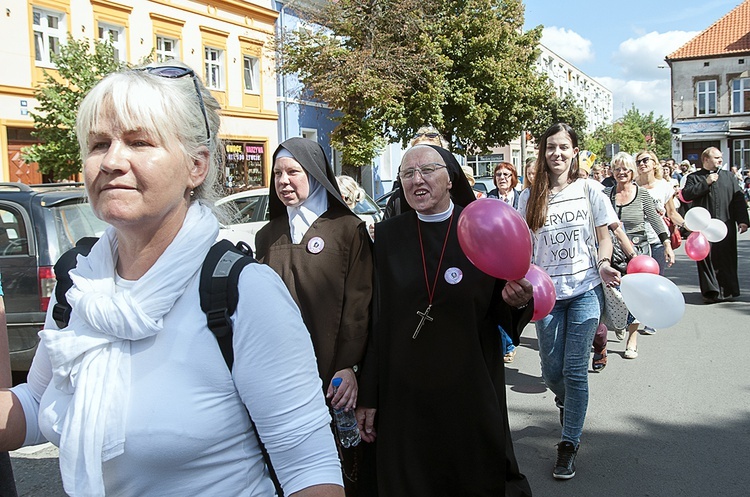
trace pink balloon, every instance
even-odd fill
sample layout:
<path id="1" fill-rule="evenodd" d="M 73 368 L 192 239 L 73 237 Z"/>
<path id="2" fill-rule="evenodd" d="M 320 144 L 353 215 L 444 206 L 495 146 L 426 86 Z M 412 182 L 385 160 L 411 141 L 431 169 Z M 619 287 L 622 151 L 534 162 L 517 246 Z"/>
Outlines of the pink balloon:
<path id="1" fill-rule="evenodd" d="M 643 254 L 634 257 L 628 262 L 626 270 L 628 274 L 641 273 L 649 273 L 659 275 L 659 266 L 657 261 L 653 257 Z"/>
<path id="2" fill-rule="evenodd" d="M 679 200 L 682 202 L 688 204 L 693 202 L 685 200 L 682 194 L 682 190 L 679 190 L 677 195 Z"/>
<path id="3" fill-rule="evenodd" d="M 699 261 L 705 259 L 708 255 L 710 251 L 710 243 L 701 232 L 692 232 L 688 237 L 685 244 L 685 251 L 689 258 L 695 261 Z"/>
<path id="4" fill-rule="evenodd" d="M 520 214 L 502 200 L 487 198 L 483 198 L 474 201 L 464 208 L 458 220 L 457 231 L 459 243 L 465 255 L 480 270 L 496 278 L 507 280 L 515 280 L 523 278 L 529 270 L 532 250 L 531 238 L 528 226 Z"/>
<path id="5" fill-rule="evenodd" d="M 543 269 L 536 265 L 531 264 L 525 277 L 533 286 L 534 309 L 532 321 L 536 321 L 541 319 L 548 315 L 554 307 L 556 299 L 556 294 L 554 284 L 551 278 Z"/>

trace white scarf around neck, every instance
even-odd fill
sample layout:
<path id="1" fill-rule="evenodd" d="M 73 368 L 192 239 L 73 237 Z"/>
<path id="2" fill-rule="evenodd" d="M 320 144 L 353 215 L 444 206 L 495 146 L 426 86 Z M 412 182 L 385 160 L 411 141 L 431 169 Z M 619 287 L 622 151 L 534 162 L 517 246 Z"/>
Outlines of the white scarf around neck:
<path id="1" fill-rule="evenodd" d="M 307 175 L 310 193 L 304 201 L 294 207 L 288 206 L 287 211 L 289 221 L 290 233 L 293 244 L 300 244 L 306 232 L 319 216 L 328 210 L 328 203 L 327 190 L 314 178 L 306 172 Z"/>
<path id="2" fill-rule="evenodd" d="M 66 295 L 72 309 L 69 325 L 62 330 L 47 329 L 40 331 L 41 344 L 48 352 L 53 372 L 51 387 L 66 394 L 67 407 L 58 411 L 64 413 L 52 426 L 60 435 L 60 467 L 65 491 L 72 496 L 105 496 L 102 463 L 123 453 L 125 446 L 125 421 L 130 389 L 130 342 L 155 335 L 163 328 L 163 319 L 201 267 L 206 254 L 218 236 L 218 222 L 209 207 L 194 202 L 189 208 L 182 227 L 175 238 L 151 268 L 128 291 L 114 292 L 117 255 L 117 241 L 115 228 L 109 227 L 87 257 L 78 256 L 77 267 L 69 272 L 74 283 Z"/>

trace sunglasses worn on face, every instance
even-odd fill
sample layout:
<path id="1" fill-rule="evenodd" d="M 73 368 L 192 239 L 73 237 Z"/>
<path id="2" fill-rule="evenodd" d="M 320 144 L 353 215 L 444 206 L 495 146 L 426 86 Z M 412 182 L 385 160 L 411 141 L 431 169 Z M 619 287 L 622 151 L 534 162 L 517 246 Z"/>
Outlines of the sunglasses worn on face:
<path id="1" fill-rule="evenodd" d="M 646 164 L 652 159 L 649 157 L 645 157 L 636 161 L 637 164 Z"/>
<path id="2" fill-rule="evenodd" d="M 432 132 L 429 132 L 425 133 L 416 133 L 413 138 L 418 138 L 424 136 L 433 139 L 438 137 L 440 133 Z"/>
<path id="3" fill-rule="evenodd" d="M 497 177 L 505 177 L 507 178 L 512 177 L 512 173 L 508 172 L 499 172 L 494 175 Z"/>
<path id="4" fill-rule="evenodd" d="M 204 102 L 197 79 L 197 75 L 192 69 L 178 66 L 148 66 L 150 67 L 139 68 L 138 70 L 144 71 L 150 74 L 169 79 L 176 79 L 188 76 L 192 77 L 195 88 L 198 98 L 206 129 L 207 138 L 210 142 L 211 135 L 206 111 Z"/>

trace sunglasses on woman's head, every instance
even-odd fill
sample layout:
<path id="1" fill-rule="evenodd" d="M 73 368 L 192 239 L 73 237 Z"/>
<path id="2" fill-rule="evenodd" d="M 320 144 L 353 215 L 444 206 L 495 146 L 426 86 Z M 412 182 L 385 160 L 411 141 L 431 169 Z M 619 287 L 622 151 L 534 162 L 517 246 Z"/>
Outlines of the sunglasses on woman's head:
<path id="1" fill-rule="evenodd" d="M 197 79 L 197 75 L 192 69 L 178 66 L 147 66 L 149 67 L 138 68 L 137 70 L 146 72 L 155 76 L 171 79 L 176 79 L 191 75 L 194 84 L 203 116 L 207 134 L 207 140 L 210 141 L 211 135 L 206 111 L 204 102 Z"/>
<path id="2" fill-rule="evenodd" d="M 438 137 L 440 133 L 432 132 L 429 132 L 425 133 L 416 133 L 413 138 L 418 138 L 424 136 L 433 139 Z"/>

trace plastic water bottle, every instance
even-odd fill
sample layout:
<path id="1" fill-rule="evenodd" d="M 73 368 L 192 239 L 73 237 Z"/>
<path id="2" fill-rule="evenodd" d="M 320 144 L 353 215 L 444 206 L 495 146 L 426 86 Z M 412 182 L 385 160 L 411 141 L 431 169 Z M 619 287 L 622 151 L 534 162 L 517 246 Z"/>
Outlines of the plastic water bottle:
<path id="1" fill-rule="evenodd" d="M 345 448 L 352 447 L 358 445 L 361 440 L 354 412 L 353 410 L 345 411 L 343 408 L 339 409 L 334 408 L 333 410 L 336 429 L 340 443 Z M 334 389 L 334 396 L 342 382 L 341 378 L 336 377 L 331 381 Z"/>

